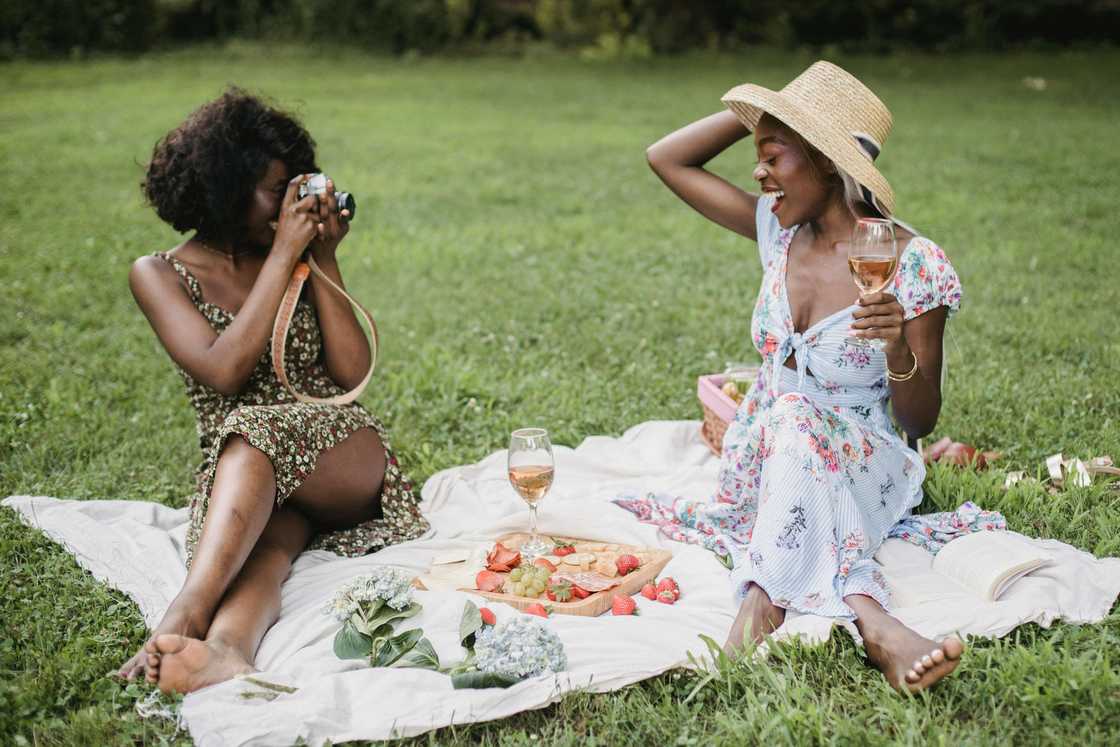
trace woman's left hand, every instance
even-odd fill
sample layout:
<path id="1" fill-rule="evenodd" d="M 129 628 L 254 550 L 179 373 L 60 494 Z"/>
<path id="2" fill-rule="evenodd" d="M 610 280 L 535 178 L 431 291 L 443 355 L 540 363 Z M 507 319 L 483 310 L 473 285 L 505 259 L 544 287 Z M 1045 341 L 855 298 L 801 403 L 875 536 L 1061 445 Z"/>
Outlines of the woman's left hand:
<path id="1" fill-rule="evenodd" d="M 863 339 L 881 339 L 885 341 L 884 352 L 889 360 L 893 358 L 907 357 L 907 343 L 903 334 L 904 311 L 897 298 L 889 293 L 882 291 L 860 297 L 858 303 L 860 308 L 853 312 L 852 336 Z"/>
<path id="2" fill-rule="evenodd" d="M 350 216 L 346 210 L 342 216 L 338 211 L 333 180 L 328 179 L 326 194 L 319 197 L 319 213 L 318 236 L 311 243 L 312 256 L 319 262 L 334 260 L 336 248 L 349 231 L 349 222 L 342 218 Z"/>

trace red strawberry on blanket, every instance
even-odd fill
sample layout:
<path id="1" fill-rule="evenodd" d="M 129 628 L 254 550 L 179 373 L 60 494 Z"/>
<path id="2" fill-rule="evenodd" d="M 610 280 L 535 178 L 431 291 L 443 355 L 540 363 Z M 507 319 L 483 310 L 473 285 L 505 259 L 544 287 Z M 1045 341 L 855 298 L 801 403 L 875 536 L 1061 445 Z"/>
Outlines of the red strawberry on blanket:
<path id="1" fill-rule="evenodd" d="M 659 593 L 667 591 L 671 592 L 674 596 L 674 600 L 679 599 L 680 597 L 680 590 L 675 580 L 670 577 L 665 577 L 656 585 L 656 591 Z"/>
<path id="2" fill-rule="evenodd" d="M 584 599 L 590 596 L 591 592 L 577 585 L 572 585 L 572 595 L 577 599 Z"/>
<path id="3" fill-rule="evenodd" d="M 566 602 L 570 600 L 573 594 L 572 590 L 573 588 L 571 583 L 564 581 L 556 581 L 550 580 L 546 588 L 546 596 L 550 601 L 559 602 Z"/>
<path id="4" fill-rule="evenodd" d="M 487 570 L 495 572 L 507 572 L 520 565 L 521 559 L 521 553 L 506 547 L 498 541 L 487 556 Z"/>
<path id="5" fill-rule="evenodd" d="M 496 591 L 502 587 L 505 579 L 498 573 L 488 570 L 482 570 L 476 576 L 476 588 L 482 591 L 491 592 Z"/>
<path id="6" fill-rule="evenodd" d="M 497 622 L 495 613 L 487 607 L 481 607 L 479 610 L 482 620 L 485 625 L 493 626 Z"/>
<path id="7" fill-rule="evenodd" d="M 670 590 L 666 589 L 657 593 L 656 600 L 659 602 L 667 604 L 674 604 L 678 597 Z"/>
<path id="8" fill-rule="evenodd" d="M 656 600 L 658 593 L 657 588 L 651 583 L 646 583 L 639 592 L 644 597 L 651 600 Z"/>
<path id="9" fill-rule="evenodd" d="M 633 598 L 627 595 L 621 594 L 616 594 L 612 599 L 612 615 L 637 615 L 637 605 Z"/>
<path id="10" fill-rule="evenodd" d="M 546 619 L 549 616 L 548 609 L 540 603 L 534 603 L 526 607 L 524 611 L 527 614 L 535 615 Z"/>
<path id="11" fill-rule="evenodd" d="M 558 557 L 563 557 L 572 554 L 576 551 L 574 545 L 568 542 L 562 541 L 557 541 L 554 549 L 551 554 Z"/>
<path id="12" fill-rule="evenodd" d="M 639 560 L 636 556 L 629 554 L 623 554 L 618 557 L 616 561 L 616 565 L 619 575 L 623 576 L 639 568 L 641 564 Z"/>

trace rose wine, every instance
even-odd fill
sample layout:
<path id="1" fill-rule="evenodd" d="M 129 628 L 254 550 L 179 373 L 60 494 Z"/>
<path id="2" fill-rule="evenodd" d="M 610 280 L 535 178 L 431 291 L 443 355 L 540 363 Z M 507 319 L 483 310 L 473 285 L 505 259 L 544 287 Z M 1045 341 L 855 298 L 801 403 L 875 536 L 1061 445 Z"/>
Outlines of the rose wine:
<path id="1" fill-rule="evenodd" d="M 539 501 L 548 491 L 553 481 L 554 471 L 553 466 L 526 465 L 526 466 L 509 467 L 509 479 L 514 488 L 526 502 L 532 505 Z"/>
<path id="2" fill-rule="evenodd" d="M 862 255 L 860 256 L 849 256 L 848 260 L 849 268 L 855 283 L 864 295 L 875 293 L 883 289 L 890 281 L 893 275 L 897 261 L 894 255 Z"/>

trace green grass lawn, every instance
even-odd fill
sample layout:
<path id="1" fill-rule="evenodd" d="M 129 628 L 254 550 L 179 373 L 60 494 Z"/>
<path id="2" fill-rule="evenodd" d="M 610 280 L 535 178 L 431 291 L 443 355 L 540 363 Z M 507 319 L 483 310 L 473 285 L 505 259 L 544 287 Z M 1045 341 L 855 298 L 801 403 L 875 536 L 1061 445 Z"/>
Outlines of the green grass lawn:
<path id="1" fill-rule="evenodd" d="M 86 499 L 128 498 L 180 505 L 198 457 L 193 418 L 179 380 L 127 291 L 130 261 L 180 240 L 140 200 L 138 185 L 154 141 L 229 82 L 264 92 L 301 113 L 320 146 L 320 164 L 359 199 L 358 220 L 341 253 L 346 282 L 377 316 L 384 342 L 383 365 L 362 401 L 387 421 L 416 479 L 503 448 L 511 428 L 531 422 L 548 425 L 559 443 L 574 445 L 591 434 L 616 434 L 643 420 L 696 418 L 695 376 L 753 357 L 747 326 L 760 275 L 755 245 L 701 220 L 664 189 L 646 167 L 643 148 L 669 130 L 719 108 L 719 95 L 745 79 L 780 87 L 814 59 L 806 54 L 762 52 L 752 56 L 596 64 L 565 58 L 410 61 L 237 46 L 124 61 L 0 65 L 0 494 L 41 494 Z M 1120 283 L 1116 272 L 1120 153 L 1113 145 L 1120 108 L 1120 53 L 1069 53 L 1043 56 L 840 58 L 893 109 L 896 129 L 879 162 L 898 196 L 899 214 L 944 246 L 963 277 L 966 302 L 951 328 L 946 402 L 937 431 L 1006 454 L 993 473 L 931 471 L 925 508 L 949 508 L 968 498 L 1004 512 L 1014 530 L 1060 539 L 1101 555 L 1120 555 L 1120 493 L 1101 485 L 1049 494 L 1036 484 L 1001 490 L 1004 468 L 1043 474 L 1047 454 L 1120 456 Z M 896 697 L 845 635 L 818 649 L 787 648 L 767 667 L 735 666 L 694 694 L 698 676 L 679 671 L 607 696 L 575 695 L 552 707 L 495 723 L 446 729 L 428 736 L 435 742 L 648 744 L 892 742 L 1110 742 L 1120 734 L 1120 612 L 1097 626 L 1023 627 L 1003 641 L 974 643 L 957 674 L 929 695 Z M 145 627 L 127 597 L 98 585 L 64 552 L 3 510 L 0 521 L 0 744 L 97 744 L 173 738 L 166 723 L 139 720 L 132 708 L 136 695 L 105 676 L 143 641 Z M 732 180 L 747 184 L 755 155 L 746 143 L 723 155 L 713 167 Z M 1044 92 L 1023 86 L 1024 76 L 1046 77 Z"/>

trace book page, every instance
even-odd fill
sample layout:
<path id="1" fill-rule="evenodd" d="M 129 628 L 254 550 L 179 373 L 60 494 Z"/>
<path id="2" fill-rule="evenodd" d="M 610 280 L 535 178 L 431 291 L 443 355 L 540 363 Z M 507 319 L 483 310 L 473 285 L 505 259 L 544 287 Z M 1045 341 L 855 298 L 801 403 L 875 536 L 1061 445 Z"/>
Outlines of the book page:
<path id="1" fill-rule="evenodd" d="M 1033 546 L 1018 535 L 1005 531 L 980 531 L 950 541 L 934 558 L 932 566 L 933 570 L 952 579 L 968 589 L 984 600 L 993 601 L 998 599 L 1018 578 L 1051 562 L 1048 553 Z"/>

